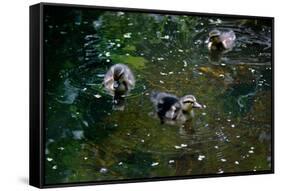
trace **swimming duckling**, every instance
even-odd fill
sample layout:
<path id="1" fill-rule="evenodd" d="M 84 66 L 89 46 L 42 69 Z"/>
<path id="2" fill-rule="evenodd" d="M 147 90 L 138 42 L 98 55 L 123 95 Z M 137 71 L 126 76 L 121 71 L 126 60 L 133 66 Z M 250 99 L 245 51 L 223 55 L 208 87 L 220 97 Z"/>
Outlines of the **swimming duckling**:
<path id="1" fill-rule="evenodd" d="M 154 92 L 151 97 L 151 101 L 152 101 L 155 107 L 156 112 L 160 120 L 161 125 L 165 122 L 169 122 L 167 123 L 174 124 L 175 122 L 179 122 L 182 123 L 194 117 L 193 107 L 194 108 L 202 108 L 202 106 L 197 102 L 195 97 L 192 95 L 188 95 L 181 97 L 183 98 L 178 98 L 177 96 L 163 92 L 156 93 Z"/>
<path id="2" fill-rule="evenodd" d="M 233 31 L 223 32 L 222 32 L 218 30 L 213 30 L 209 33 L 208 46 L 209 51 L 213 51 L 224 52 L 224 53 L 231 50 L 233 47 L 235 42 L 236 36 L 234 32 Z"/>
<path id="3" fill-rule="evenodd" d="M 115 64 L 109 69 L 104 78 L 104 85 L 109 94 L 113 96 L 113 102 L 117 107 L 114 108 L 118 110 L 123 110 L 124 108 L 124 100 L 126 95 L 134 88 L 135 84 L 135 79 L 133 74 L 129 67 L 123 64 Z"/>

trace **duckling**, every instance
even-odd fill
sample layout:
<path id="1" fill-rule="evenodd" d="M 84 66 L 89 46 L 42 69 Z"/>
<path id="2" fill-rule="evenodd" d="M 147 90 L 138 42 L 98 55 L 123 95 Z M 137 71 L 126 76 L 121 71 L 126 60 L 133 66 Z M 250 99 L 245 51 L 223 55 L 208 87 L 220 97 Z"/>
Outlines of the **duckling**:
<path id="1" fill-rule="evenodd" d="M 124 108 L 124 100 L 126 95 L 134 88 L 135 84 L 135 79 L 133 74 L 129 67 L 123 64 L 115 64 L 109 69 L 104 78 L 104 82 L 103 83 L 105 87 L 109 94 L 113 96 L 113 103 L 118 107 L 114 108 L 118 110 L 123 110 Z"/>
<path id="2" fill-rule="evenodd" d="M 151 98 L 151 100 L 155 106 L 156 112 L 160 120 L 161 125 L 165 122 L 169 122 L 167 123 L 174 124 L 175 122 L 179 122 L 182 123 L 187 121 L 194 117 L 193 107 L 194 108 L 202 108 L 202 106 L 197 102 L 195 97 L 192 95 L 187 95 L 180 98 L 174 95 L 163 92 L 157 93 L 153 92 Z"/>
<path id="3" fill-rule="evenodd" d="M 233 31 L 223 32 L 222 32 L 218 30 L 213 30 L 209 33 L 208 46 L 209 51 L 225 52 L 230 51 L 233 47 L 235 42 L 236 36 L 234 32 Z"/>

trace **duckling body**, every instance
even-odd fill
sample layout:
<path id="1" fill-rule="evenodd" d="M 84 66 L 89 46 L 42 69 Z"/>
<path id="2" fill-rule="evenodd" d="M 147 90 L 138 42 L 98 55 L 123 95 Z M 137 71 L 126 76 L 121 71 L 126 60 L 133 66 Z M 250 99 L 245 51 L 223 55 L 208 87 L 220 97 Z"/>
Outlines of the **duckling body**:
<path id="1" fill-rule="evenodd" d="M 194 108 L 201 108 L 202 106 L 197 102 L 196 101 L 195 97 L 191 95 L 187 95 L 180 98 L 174 95 L 163 92 L 158 92 L 160 93 L 152 93 L 151 100 L 153 103 L 155 107 L 156 112 L 160 120 L 161 125 L 162 124 L 166 122 L 170 124 L 179 123 L 183 123 L 190 119 L 194 117 L 193 107 Z"/>
<path id="2" fill-rule="evenodd" d="M 104 78 L 104 83 L 103 81 L 104 86 L 108 93 L 114 97 L 113 102 L 117 107 L 114 108 L 118 110 L 123 110 L 124 108 L 124 100 L 126 95 L 134 88 L 135 84 L 135 79 L 133 74 L 129 67 L 123 64 L 115 64 L 109 69 Z"/>
<path id="3" fill-rule="evenodd" d="M 222 32 L 218 30 L 212 30 L 209 34 L 209 40 L 208 47 L 209 51 L 225 52 L 229 51 L 234 47 L 236 36 L 234 32 L 232 31 Z"/>
<path id="4" fill-rule="evenodd" d="M 116 94 L 124 94 L 122 95 L 129 93 L 130 90 L 134 88 L 135 83 L 135 79 L 133 74 L 129 67 L 123 64 L 116 64 L 112 66 L 111 67 L 106 74 L 104 78 L 104 84 L 105 88 L 110 94 L 114 96 Z"/>

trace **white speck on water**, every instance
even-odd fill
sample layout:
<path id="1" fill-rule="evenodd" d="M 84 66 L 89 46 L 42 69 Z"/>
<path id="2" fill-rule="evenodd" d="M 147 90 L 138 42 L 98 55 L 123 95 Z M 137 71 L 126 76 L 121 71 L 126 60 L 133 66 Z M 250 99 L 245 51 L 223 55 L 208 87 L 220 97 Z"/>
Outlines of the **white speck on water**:
<path id="1" fill-rule="evenodd" d="M 164 81 L 160 80 L 159 82 L 162 84 L 164 84 Z"/>
<path id="2" fill-rule="evenodd" d="M 253 154 L 255 152 L 252 150 L 247 151 L 251 154 Z"/>
<path id="3" fill-rule="evenodd" d="M 233 128 L 236 126 L 233 124 L 230 126 Z"/>
<path id="4" fill-rule="evenodd" d="M 88 158 L 89 157 L 84 157 L 84 160 L 87 160 Z"/>
<path id="5" fill-rule="evenodd" d="M 170 161 L 167 163 L 172 164 L 176 161 L 172 160 L 168 160 Z"/>
<path id="6" fill-rule="evenodd" d="M 165 76 L 169 75 L 168 74 L 163 72 L 160 72 L 160 75 Z"/>
<path id="7" fill-rule="evenodd" d="M 183 148 L 189 146 L 186 144 L 181 144 L 182 149 Z"/>
<path id="8" fill-rule="evenodd" d="M 102 78 L 106 75 L 104 74 L 97 74 L 96 76 L 100 78 Z"/>
<path id="9" fill-rule="evenodd" d="M 110 52 L 106 52 L 105 55 L 107 57 L 111 56 L 110 55 Z"/>
<path id="10" fill-rule="evenodd" d="M 183 52 L 183 50 L 182 49 L 178 49 L 178 52 Z"/>
<path id="11" fill-rule="evenodd" d="M 120 47 L 121 47 L 121 43 L 120 45 L 119 43 L 115 46 Z"/>
<path id="12" fill-rule="evenodd" d="M 227 119 L 227 122 L 231 122 L 231 119 Z"/>
<path id="13" fill-rule="evenodd" d="M 97 94 L 95 94 L 94 97 L 98 98 L 98 99 L 102 97 L 101 95 Z"/>
<path id="14" fill-rule="evenodd" d="M 221 66 L 226 66 L 226 64 L 225 63 L 221 63 Z"/>
<path id="15" fill-rule="evenodd" d="M 201 161 L 206 157 L 203 155 L 199 155 L 198 158 L 199 161 Z"/>
<path id="16" fill-rule="evenodd" d="M 110 62 L 110 59 L 107 59 L 106 62 Z"/>
<path id="17" fill-rule="evenodd" d="M 46 160 L 50 162 L 53 161 L 53 158 L 47 157 Z"/>
<path id="18" fill-rule="evenodd" d="M 256 148 L 252 147 L 250 149 L 252 150 Z"/>
<path id="19" fill-rule="evenodd" d="M 64 147 L 59 147 L 58 150 L 62 150 L 60 151 L 64 150 Z"/>
<path id="20" fill-rule="evenodd" d="M 159 162 L 155 162 L 151 164 L 151 166 L 155 166 L 159 165 Z"/>
<path id="21" fill-rule="evenodd" d="M 204 112 L 201 114 L 204 116 L 207 114 Z"/>
<path id="22" fill-rule="evenodd" d="M 221 160 L 222 162 L 226 162 L 227 160 L 223 158 Z"/>
<path id="23" fill-rule="evenodd" d="M 221 169 L 219 169 L 218 172 L 218 174 L 221 174 L 225 172 Z"/>
<path id="24" fill-rule="evenodd" d="M 224 76 L 224 74 L 221 74 L 218 76 L 223 78 Z"/>
<path id="25" fill-rule="evenodd" d="M 126 134 L 129 136 L 132 134 L 128 133 Z"/>
<path id="26" fill-rule="evenodd" d="M 88 89 L 86 87 L 82 89 L 82 91 L 86 91 Z"/>
<path id="27" fill-rule="evenodd" d="M 128 23 L 128 26 L 133 26 L 135 24 L 131 23 Z"/>
<path id="28" fill-rule="evenodd" d="M 159 38 L 164 39 L 168 40 L 169 39 L 169 35 L 165 35 L 165 36 Z"/>
<path id="29" fill-rule="evenodd" d="M 150 134 L 148 132 L 147 136 L 150 137 Z"/>
<path id="30" fill-rule="evenodd" d="M 239 165 L 239 161 L 235 161 L 235 164 L 238 165 Z"/>
<path id="31" fill-rule="evenodd" d="M 176 149 L 181 149 L 183 147 L 176 145 L 173 147 Z"/>
<path id="32" fill-rule="evenodd" d="M 216 149 L 220 148 L 216 145 L 216 146 L 213 147 Z"/>
<path id="33" fill-rule="evenodd" d="M 167 73 L 170 75 L 175 73 L 171 71 L 172 72 Z"/>
<path id="34" fill-rule="evenodd" d="M 187 62 L 184 60 L 183 59 L 184 67 L 187 67 Z"/>
<path id="35" fill-rule="evenodd" d="M 57 165 L 55 165 L 51 168 L 54 170 L 58 169 L 57 168 Z"/>
<path id="36" fill-rule="evenodd" d="M 125 38 L 131 38 L 132 33 L 128 32 L 130 33 L 126 33 L 122 36 Z"/>
<path id="37" fill-rule="evenodd" d="M 105 168 L 101 168 L 99 172 L 102 173 L 107 173 L 108 171 L 109 170 Z"/>
<path id="38" fill-rule="evenodd" d="M 164 58 L 162 57 L 158 57 L 157 60 L 160 61 L 164 60 Z"/>
<path id="39" fill-rule="evenodd" d="M 145 142 L 143 138 L 141 141 L 143 144 Z"/>
<path id="40" fill-rule="evenodd" d="M 119 166 L 123 165 L 123 162 L 122 161 L 118 163 Z"/>
<path id="41" fill-rule="evenodd" d="M 199 75 L 203 75 L 203 73 L 202 72 L 198 72 Z"/>
<path id="42" fill-rule="evenodd" d="M 84 120 L 82 121 L 85 126 L 88 127 L 89 126 L 87 121 Z"/>
<path id="43" fill-rule="evenodd" d="M 124 54 L 127 56 L 130 56 L 130 54 L 128 53 Z"/>
<path id="44" fill-rule="evenodd" d="M 60 31 L 60 34 L 64 35 L 68 33 L 64 31 Z"/>
<path id="45" fill-rule="evenodd" d="M 80 140 L 84 138 L 84 131 L 82 130 L 74 130 L 73 132 L 72 130 L 73 138 L 76 140 Z"/>
<path id="46" fill-rule="evenodd" d="M 240 138 L 239 134 L 238 136 L 237 134 L 236 138 Z"/>

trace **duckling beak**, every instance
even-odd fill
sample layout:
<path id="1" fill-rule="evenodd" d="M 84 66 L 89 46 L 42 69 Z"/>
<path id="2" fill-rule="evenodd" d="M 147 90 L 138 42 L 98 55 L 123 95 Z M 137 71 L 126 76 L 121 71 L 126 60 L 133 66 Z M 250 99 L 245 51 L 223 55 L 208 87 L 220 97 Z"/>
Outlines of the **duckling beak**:
<path id="1" fill-rule="evenodd" d="M 119 87 L 119 83 L 116 81 L 114 81 L 113 88 L 116 89 Z"/>
<path id="2" fill-rule="evenodd" d="M 198 108 L 202 109 L 203 108 L 202 105 L 197 102 L 194 102 L 192 108 Z"/>

